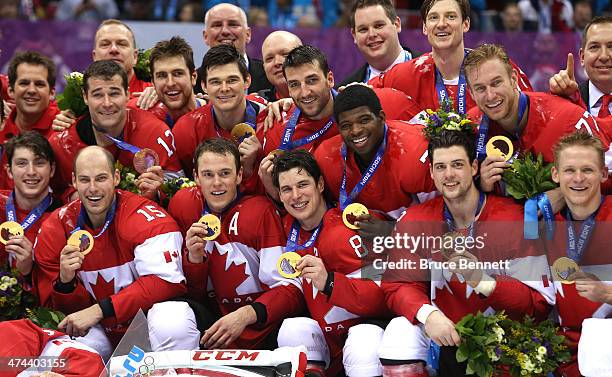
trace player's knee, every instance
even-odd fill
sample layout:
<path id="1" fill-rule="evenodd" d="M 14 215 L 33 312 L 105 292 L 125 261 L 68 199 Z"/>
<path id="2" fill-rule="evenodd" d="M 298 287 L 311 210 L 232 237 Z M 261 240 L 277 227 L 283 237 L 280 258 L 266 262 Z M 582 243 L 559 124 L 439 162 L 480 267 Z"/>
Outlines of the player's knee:
<path id="1" fill-rule="evenodd" d="M 384 332 L 381 345 L 378 350 L 378 355 L 380 359 L 387 360 L 427 360 L 430 343 L 429 339 L 425 336 L 422 324 L 414 325 L 404 317 L 396 317 L 388 324 Z"/>
<path id="2" fill-rule="evenodd" d="M 280 328 L 277 339 L 278 347 L 287 346 L 305 346 L 308 352 L 306 352 L 308 361 L 323 362 L 328 366 L 330 362 L 330 355 L 328 347 L 323 334 L 319 325 L 315 320 L 305 317 L 298 317 L 294 318 L 288 318 L 284 320 Z"/>
<path id="3" fill-rule="evenodd" d="M 383 337 L 384 330 L 378 326 L 370 324 L 361 324 L 350 327 L 343 351 L 343 363 L 346 374 L 350 377 L 369 377 L 382 375 L 382 367 L 379 361 L 377 352 Z"/>
<path id="4" fill-rule="evenodd" d="M 200 333 L 197 329 L 196 321 L 194 313 L 187 303 L 178 301 L 169 301 L 155 304 L 149 311 L 147 315 L 147 319 L 151 344 L 153 351 L 178 350 L 191 350 L 199 348 Z"/>

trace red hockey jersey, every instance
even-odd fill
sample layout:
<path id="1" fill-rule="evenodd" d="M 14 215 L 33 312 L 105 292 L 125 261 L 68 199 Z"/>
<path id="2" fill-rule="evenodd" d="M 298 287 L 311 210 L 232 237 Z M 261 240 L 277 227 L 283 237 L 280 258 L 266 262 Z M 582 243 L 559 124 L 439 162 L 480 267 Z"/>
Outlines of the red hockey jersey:
<path id="1" fill-rule="evenodd" d="M 188 282 L 189 294 L 200 301 L 204 300 L 208 281 L 212 284 L 217 304 L 221 315 L 225 315 L 243 306 L 259 301 L 266 307 L 267 319 L 265 326 L 248 326 L 231 347 L 255 349 L 273 330 L 279 326 L 282 319 L 302 313 L 303 305 L 298 281 L 282 278 L 276 268 L 279 257 L 283 251 L 286 240 L 279 217 L 274 206 L 267 198 L 260 196 L 250 197 L 246 196 L 241 198 L 234 206 L 221 216 L 221 234 L 214 240 L 206 243 L 207 260 L 203 263 L 195 264 L 188 262 L 187 254 L 183 258 L 183 268 Z M 183 234 L 202 216 L 204 200 L 198 186 L 181 190 L 170 201 L 169 212 L 178 222 Z"/>
<path id="2" fill-rule="evenodd" d="M 154 304 L 186 293 L 185 280 L 181 267 L 181 249 L 183 240 L 179 228 L 174 220 L 154 202 L 129 192 L 116 190 L 116 210 L 114 218 L 106 230 L 94 240 L 94 247 L 85 258 L 81 268 L 77 273 L 77 284 L 74 292 L 65 294 L 55 290 L 54 285 L 59 278 L 59 261 L 61 251 L 66 244 L 71 232 L 77 227 L 77 221 L 81 208 L 81 200 L 76 200 L 54 211 L 43 224 L 34 246 L 34 258 L 40 267 L 34 271 L 33 280 L 38 288 L 42 305 L 54 308 L 67 314 L 84 309 L 103 299 L 110 297 L 115 311 L 115 317 L 103 319 L 102 324 L 110 331 L 114 325 L 127 324 L 140 309 L 147 310 Z M 83 228 L 95 236 L 104 228 L 91 229 L 88 224 Z"/>
<path id="3" fill-rule="evenodd" d="M 0 343 L 0 354 L 7 364 L 12 357 L 12 365 L 2 365 L 1 377 L 15 376 L 28 376 L 35 374 L 36 368 L 29 369 L 28 364 L 52 367 L 47 370 L 69 377 L 99 377 L 105 370 L 103 361 L 98 353 L 89 347 L 72 339 L 63 333 L 49 329 L 40 328 L 29 320 L 21 320 L 0 322 L 0 335 L 7 341 Z M 40 356 L 45 358 L 36 360 Z"/>
<path id="4" fill-rule="evenodd" d="M 387 121 L 387 143 L 384 156 L 378 168 L 368 183 L 354 201 L 363 204 L 370 209 L 383 211 L 396 220 L 414 200 L 417 194 L 436 191 L 429 172 L 429 161 L 427 157 L 427 151 L 428 143 L 422 133 L 422 125 L 413 125 L 398 121 Z M 314 154 L 324 176 L 326 185 L 336 201 L 339 197 L 339 192 L 344 170 L 341 152 L 343 141 L 340 134 L 332 139 L 326 141 L 316 150 Z M 346 190 L 348 195 L 363 176 L 356 163 L 354 154 L 347 150 L 346 172 L 347 176 Z"/>
<path id="5" fill-rule="evenodd" d="M 470 313 L 474 314 L 478 311 L 485 313 L 503 310 L 513 319 L 522 320 L 525 314 L 540 319 L 545 319 L 554 300 L 554 294 L 549 281 L 545 255 L 539 242 L 523 240 L 523 218 L 522 207 L 507 198 L 487 195 L 485 203 L 474 229 L 475 245 L 483 245 L 467 250 L 482 262 L 508 261 L 507 265 L 482 270 L 496 280 L 496 287 L 488 297 L 479 294 L 458 275 L 440 267 L 430 269 L 428 264 L 423 268 L 422 261 L 445 262 L 446 258 L 440 250 L 440 244 L 420 243 L 416 249 L 416 253 L 398 249 L 393 251 L 393 262 L 405 257 L 416 262 L 415 268 L 391 272 L 385 275 L 382 286 L 385 291 L 388 305 L 396 313 L 416 323 L 416 314 L 423 304 L 433 303 L 452 321 L 457 322 Z M 407 234 L 416 237 L 441 236 L 449 231 L 443 216 L 444 202 L 441 196 L 419 205 L 410 207 L 398 223 L 395 231 L 400 235 Z"/>
<path id="6" fill-rule="evenodd" d="M 134 98 L 134 93 L 141 93 L 144 89 L 148 87 L 152 87 L 154 85 L 150 82 L 144 81 L 137 78 L 136 74 L 133 74 L 131 79 L 129 80 L 128 87 L 130 98 Z"/>
<path id="7" fill-rule="evenodd" d="M 368 83 L 376 88 L 389 87 L 399 90 L 405 93 L 420 105 L 421 110 L 428 109 L 437 110 L 440 106 L 438 96 L 435 87 L 435 63 L 431 52 L 419 57 L 396 65 L 389 71 L 372 79 Z M 523 91 L 531 91 L 532 87 L 527 77 L 518 66 L 511 62 L 512 65 L 519 78 L 518 83 L 519 88 Z M 449 96 L 453 101 L 456 109 L 457 105 L 457 82 L 445 82 L 446 89 Z M 476 105 L 469 92 L 466 87 L 466 111 L 476 106 Z"/>
<path id="8" fill-rule="evenodd" d="M 331 364 L 327 371 L 328 375 L 334 376 L 342 370 L 342 351 L 350 327 L 361 323 L 368 318 L 385 318 L 391 316 L 384 302 L 384 293 L 378 283 L 361 274 L 367 252 L 362 243 L 361 237 L 354 231 L 345 226 L 342 220 L 342 212 L 337 208 L 331 208 L 324 216 L 320 233 L 312 247 L 297 252 L 302 255 L 310 254 L 321 258 L 327 271 L 334 273 L 334 285 L 331 296 L 326 295 L 316 289 L 311 282 L 301 278 L 304 297 L 310 314 L 319 324 L 329 347 Z M 294 219 L 290 215 L 286 215 L 283 220 L 285 232 L 289 235 Z M 301 230 L 299 235 L 298 244 L 305 244 L 313 233 Z"/>
<path id="9" fill-rule="evenodd" d="M 173 135 L 167 125 L 148 112 L 136 109 L 127 109 L 125 125 L 123 131 L 123 141 L 140 148 L 148 148 L 154 150 L 159 157 L 159 164 L 164 170 L 164 176 L 168 178 L 178 177 L 181 169 L 175 151 Z M 85 116 L 78 119 L 75 125 L 64 131 L 53 135 L 49 140 L 56 158 L 56 172 L 51 185 L 57 193 L 63 193 L 70 184 L 74 159 L 79 151 L 87 146 L 97 144 L 95 138 L 90 116 Z M 122 165 L 133 168 L 133 153 L 119 148 L 114 144 L 104 147 L 111 152 Z"/>

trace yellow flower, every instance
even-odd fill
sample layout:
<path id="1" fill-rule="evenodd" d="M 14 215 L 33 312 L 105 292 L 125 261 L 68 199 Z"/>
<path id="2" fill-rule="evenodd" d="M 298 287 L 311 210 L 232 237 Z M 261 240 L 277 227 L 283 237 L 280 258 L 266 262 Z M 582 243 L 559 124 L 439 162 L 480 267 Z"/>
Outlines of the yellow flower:
<path id="1" fill-rule="evenodd" d="M 427 114 L 432 115 L 434 114 L 434 111 L 431 109 L 426 109 Z"/>

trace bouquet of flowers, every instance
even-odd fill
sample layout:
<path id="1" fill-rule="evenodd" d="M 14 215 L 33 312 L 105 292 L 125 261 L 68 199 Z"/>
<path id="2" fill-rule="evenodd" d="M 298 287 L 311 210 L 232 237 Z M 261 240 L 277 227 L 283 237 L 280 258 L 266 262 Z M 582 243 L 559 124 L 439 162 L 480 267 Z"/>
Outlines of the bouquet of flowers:
<path id="1" fill-rule="evenodd" d="M 165 180 L 161 187 L 161 191 L 166 196 L 162 200 L 162 206 L 166 209 L 171 198 L 181 189 L 191 187 L 195 187 L 196 183 L 185 177 L 178 178 L 169 180 Z"/>
<path id="2" fill-rule="evenodd" d="M 460 362 L 467 361 L 466 374 L 470 375 L 475 374 L 481 377 L 492 377 L 497 369 L 507 368 L 512 376 L 521 377 L 527 377 L 544 376 L 553 371 L 562 363 L 570 359 L 570 353 L 564 343 L 565 337 L 558 334 L 558 330 L 550 320 L 537 323 L 532 319 L 526 316 L 523 322 L 510 320 L 502 311 L 490 316 L 486 316 L 479 312 L 475 315 L 469 314 L 456 324 L 456 329 L 461 337 L 461 342 L 456 353 L 456 359 Z"/>
<path id="3" fill-rule="evenodd" d="M 57 99 L 58 107 L 62 110 L 69 110 L 73 112 L 76 117 L 82 116 L 88 112 L 88 107 L 85 103 L 83 97 L 83 74 L 80 72 L 73 72 L 64 76 L 67 84 L 64 88 L 64 92 L 58 95 Z"/>
<path id="4" fill-rule="evenodd" d="M 521 157 L 515 159 L 512 163 L 510 168 L 505 170 L 502 176 L 505 183 L 508 194 L 518 200 L 527 199 L 531 198 L 540 193 L 556 188 L 557 184 L 552 181 L 551 174 L 552 163 L 544 163 L 542 154 L 538 154 L 537 158 L 534 160 L 531 153 L 527 153 Z"/>
<path id="5" fill-rule="evenodd" d="M 120 182 L 118 186 L 119 189 L 132 192 L 138 194 L 140 194 L 135 181 L 139 174 L 132 168 L 122 165 L 119 161 L 115 161 L 115 169 L 119 170 L 120 174 Z"/>
<path id="6" fill-rule="evenodd" d="M 31 308 L 26 309 L 27 318 L 37 325 L 43 328 L 58 330 L 58 326 L 61 321 L 65 318 L 65 314 L 61 313 L 61 312 L 42 307 Z"/>
<path id="7" fill-rule="evenodd" d="M 134 67 L 134 71 L 137 77 L 141 80 L 151 82 L 152 76 L 150 70 L 150 56 L 152 49 L 143 50 L 145 49 L 138 49 L 138 57 L 136 63 Z"/>
<path id="8" fill-rule="evenodd" d="M 426 110 L 427 115 L 423 114 L 419 118 L 425 122 L 424 135 L 429 141 L 443 130 L 468 131 L 473 133 L 477 125 L 474 123 L 464 115 L 454 112 L 453 104 L 452 100 L 447 98 L 443 102 L 440 108 L 436 111 L 429 109 Z"/>
<path id="9" fill-rule="evenodd" d="M 26 308 L 33 307 L 35 300 L 33 296 L 23 289 L 23 282 L 18 271 L 16 270 L 6 270 L 2 269 L 0 272 L 0 320 L 13 320 L 23 318 L 25 314 Z"/>

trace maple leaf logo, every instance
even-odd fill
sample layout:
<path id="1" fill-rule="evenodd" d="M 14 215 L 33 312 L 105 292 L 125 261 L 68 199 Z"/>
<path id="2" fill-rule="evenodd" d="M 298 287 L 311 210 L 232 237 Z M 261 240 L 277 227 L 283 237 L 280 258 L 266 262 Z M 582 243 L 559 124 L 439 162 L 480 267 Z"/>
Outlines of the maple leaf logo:
<path id="1" fill-rule="evenodd" d="M 93 292 L 95 299 L 98 301 L 108 297 L 118 292 L 115 292 L 115 279 L 114 277 L 107 281 L 105 279 L 102 275 L 98 273 L 97 276 L 96 282 L 91 284 L 91 288 Z"/>

